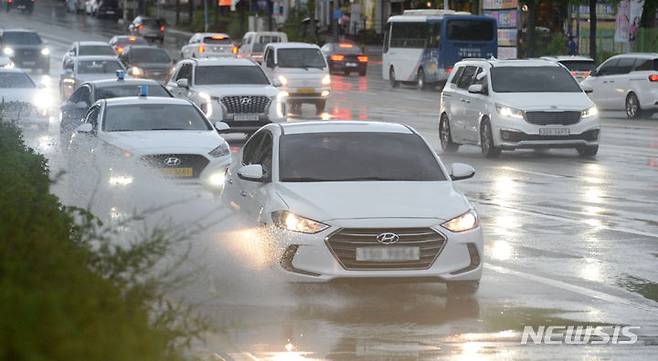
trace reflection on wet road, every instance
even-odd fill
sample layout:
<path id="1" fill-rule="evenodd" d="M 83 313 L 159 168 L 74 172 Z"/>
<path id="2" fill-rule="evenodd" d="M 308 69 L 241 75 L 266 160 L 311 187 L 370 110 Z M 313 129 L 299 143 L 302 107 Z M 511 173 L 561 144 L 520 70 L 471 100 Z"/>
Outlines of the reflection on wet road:
<path id="1" fill-rule="evenodd" d="M 504 152 L 499 160 L 483 160 L 477 148 L 465 146 L 457 153 L 440 155 L 445 163 L 464 162 L 477 168 L 476 178 L 458 185 L 477 206 L 485 229 L 485 272 L 478 295 L 471 300 L 448 298 L 444 286 L 431 284 L 414 285 L 340 284 L 325 286 L 283 285 L 270 271 L 274 251 L 253 238 L 254 230 L 239 227 L 240 223 L 231 219 L 218 200 L 195 190 L 173 185 L 148 185 L 119 196 L 104 197 L 98 207 L 110 220 L 124 217 L 133 210 L 181 199 L 187 200 L 164 214 L 181 225 L 209 215 L 222 222 L 194 240 L 196 263 L 208 265 L 205 272 L 181 295 L 198 304 L 215 327 L 206 344 L 195 347 L 202 356 L 215 354 L 217 360 L 304 360 L 323 359 L 346 360 L 549 360 L 558 359 L 596 360 L 655 360 L 658 353 L 658 133 L 658 119 L 628 122 L 621 113 L 605 113 L 602 146 L 596 160 L 582 160 L 572 150 Z M 392 90 L 381 77 L 381 66 L 375 62 L 369 66 L 367 77 L 332 76 L 333 92 L 325 114 L 315 115 L 313 107 L 305 107 L 301 115 L 292 115 L 290 121 L 355 119 L 401 122 L 416 128 L 438 151 L 438 91 L 420 92 L 407 86 Z M 64 12 L 63 3 L 42 1 L 32 17 L 21 14 L 0 14 L 0 22 L 6 27 L 30 27 L 41 32 L 53 48 L 49 86 L 56 87 L 60 70 L 59 60 L 72 40 L 103 40 L 122 31 L 122 26 Z M 638 345 L 583 346 L 519 345 L 520 331 L 527 325 L 579 325 L 584 324 L 621 324 L 641 327 Z M 25 128 L 25 137 L 31 146 L 48 157 L 52 171 L 67 170 L 67 161 L 60 151 L 56 118 L 47 132 Z M 69 189 L 77 189 L 77 177 L 64 175 L 53 190 L 66 200 Z M 179 45 L 186 37 L 168 33 L 167 50 L 176 57 Z M 242 137 L 229 137 L 235 153 L 243 143 Z"/>

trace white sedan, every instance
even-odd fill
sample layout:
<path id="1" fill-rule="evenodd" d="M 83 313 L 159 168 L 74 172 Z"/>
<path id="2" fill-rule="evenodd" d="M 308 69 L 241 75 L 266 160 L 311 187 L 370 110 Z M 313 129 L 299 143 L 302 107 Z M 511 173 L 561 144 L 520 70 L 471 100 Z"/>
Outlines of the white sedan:
<path id="1" fill-rule="evenodd" d="M 305 122 L 267 125 L 254 134 L 244 146 L 241 161 L 228 170 L 224 195 L 227 204 L 243 213 L 255 223 L 265 227 L 267 237 L 271 237 L 280 251 L 275 262 L 285 278 L 293 282 L 326 282 L 337 279 L 358 278 L 384 278 L 446 282 L 451 292 L 472 293 L 477 290 L 482 270 L 483 236 L 475 210 L 462 193 L 454 188 L 452 181 L 474 176 L 474 169 L 468 165 L 455 163 L 449 172 L 424 139 L 411 128 L 397 124 L 370 122 Z"/>
<path id="2" fill-rule="evenodd" d="M 47 128 L 49 124 L 50 109 L 53 105 L 53 101 L 54 97 L 44 88 L 36 83 L 25 71 L 20 69 L 0 68 L 0 111 L 5 121 L 16 122 L 23 125 L 32 124 L 39 126 L 41 128 Z"/>
<path id="3" fill-rule="evenodd" d="M 78 127 L 71 140 L 71 149 L 83 157 L 101 151 L 112 151 L 121 158 L 142 162 L 160 171 L 165 175 L 184 182 L 201 183 L 216 190 L 223 189 L 225 172 L 231 161 L 230 146 L 217 132 L 215 127 L 222 129 L 228 126 L 222 123 L 213 126 L 198 108 L 188 101 L 171 98 L 140 96 L 99 100 L 88 110 L 83 124 Z M 125 185 L 132 183 L 133 179 L 131 174 L 124 174 L 114 167 L 107 182 Z"/>

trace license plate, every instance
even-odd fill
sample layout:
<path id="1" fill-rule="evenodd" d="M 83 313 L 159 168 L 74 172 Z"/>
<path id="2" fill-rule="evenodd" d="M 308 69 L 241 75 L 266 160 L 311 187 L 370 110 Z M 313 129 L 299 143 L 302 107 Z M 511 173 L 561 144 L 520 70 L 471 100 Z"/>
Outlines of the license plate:
<path id="1" fill-rule="evenodd" d="M 298 93 L 303 94 L 310 94 L 315 93 L 315 89 L 313 88 L 299 88 L 298 91 Z"/>
<path id="2" fill-rule="evenodd" d="M 249 113 L 246 113 L 242 114 L 234 114 L 234 120 L 239 121 L 251 121 L 260 119 L 258 114 Z"/>
<path id="3" fill-rule="evenodd" d="M 346 63 L 346 66 L 349 67 L 357 67 L 357 64 L 355 63 Z"/>
<path id="4" fill-rule="evenodd" d="M 161 171 L 165 174 L 170 176 L 179 177 L 192 177 L 193 175 L 193 169 L 188 167 L 186 168 L 160 168 Z"/>
<path id="5" fill-rule="evenodd" d="M 420 259 L 420 251 L 419 247 L 398 247 L 393 246 L 389 247 L 366 247 L 356 248 L 356 261 L 372 261 L 376 262 L 397 261 L 411 261 Z"/>
<path id="6" fill-rule="evenodd" d="M 539 131 L 539 135 L 542 136 L 567 136 L 571 133 L 570 132 L 569 128 L 540 128 Z"/>

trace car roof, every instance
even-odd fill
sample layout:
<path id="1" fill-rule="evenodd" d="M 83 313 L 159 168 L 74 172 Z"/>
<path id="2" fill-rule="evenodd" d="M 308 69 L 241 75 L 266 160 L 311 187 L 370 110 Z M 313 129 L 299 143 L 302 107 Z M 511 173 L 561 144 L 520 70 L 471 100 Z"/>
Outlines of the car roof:
<path id="1" fill-rule="evenodd" d="M 107 106 L 132 105 L 137 104 L 141 104 L 178 105 L 187 105 L 192 106 L 192 104 L 187 100 L 177 98 L 163 97 L 145 97 L 136 96 L 132 97 L 123 97 L 106 99 L 104 100 Z"/>
<path id="2" fill-rule="evenodd" d="M 621 54 L 610 57 L 613 58 L 627 58 L 629 57 L 636 58 L 651 59 L 658 58 L 658 53 L 624 53 L 626 54 Z"/>
<path id="3" fill-rule="evenodd" d="M 28 29 L 22 28 L 14 28 L 12 29 L 0 29 L 0 34 L 6 33 L 9 32 L 24 32 L 33 33 L 37 33 L 36 31 Z"/>
<path id="4" fill-rule="evenodd" d="M 474 64 L 489 63 L 493 67 L 541 67 L 550 66 L 561 67 L 562 65 L 554 61 L 543 59 L 500 59 L 492 58 L 488 59 L 478 58 L 469 58 L 459 61 L 456 65 Z"/>
<path id="5" fill-rule="evenodd" d="M 310 121 L 312 122 L 289 123 L 278 123 L 282 130 L 283 134 L 325 133 L 346 132 L 377 132 L 390 133 L 413 134 L 412 130 L 406 126 L 401 124 L 370 121 Z"/>
<path id="6" fill-rule="evenodd" d="M 150 79 L 134 79 L 129 79 L 120 80 L 116 79 L 106 79 L 90 81 L 85 82 L 81 85 L 90 84 L 97 88 L 108 87 L 119 85 L 157 85 L 161 84 L 158 81 Z"/>
<path id="7" fill-rule="evenodd" d="M 128 51 L 128 49 L 146 49 L 144 48 L 151 49 L 158 49 L 163 51 L 165 52 L 167 51 L 163 49 L 153 45 L 139 44 L 135 44 L 137 45 L 131 45 L 127 46 L 126 51 Z"/>
<path id="8" fill-rule="evenodd" d="M 287 42 L 285 43 L 269 43 L 267 46 L 271 47 L 275 49 L 297 48 L 319 49 L 319 47 L 315 44 L 306 43 L 298 42 Z"/>
<path id="9" fill-rule="evenodd" d="M 105 42 L 99 41 L 80 41 L 76 42 L 78 45 L 79 46 L 109 46 L 109 44 Z"/>
<path id="10" fill-rule="evenodd" d="M 226 34 L 227 33 L 213 32 L 201 32 L 199 33 L 195 33 L 194 36 L 201 36 L 205 37 L 210 36 L 222 36 L 226 38 L 230 38 L 230 35 Z"/>
<path id="11" fill-rule="evenodd" d="M 554 61 L 595 61 L 590 57 L 586 56 L 574 55 L 560 55 L 556 56 L 544 56 L 540 58 L 542 59 Z"/>
<path id="12" fill-rule="evenodd" d="M 212 58 L 194 59 L 190 59 L 193 61 L 199 66 L 259 66 L 255 62 L 250 59 L 244 58 L 228 58 Z"/>
<path id="13" fill-rule="evenodd" d="M 118 60 L 116 56 L 108 55 L 87 55 L 85 56 L 80 56 L 73 58 L 75 59 L 74 61 L 98 60 Z"/>

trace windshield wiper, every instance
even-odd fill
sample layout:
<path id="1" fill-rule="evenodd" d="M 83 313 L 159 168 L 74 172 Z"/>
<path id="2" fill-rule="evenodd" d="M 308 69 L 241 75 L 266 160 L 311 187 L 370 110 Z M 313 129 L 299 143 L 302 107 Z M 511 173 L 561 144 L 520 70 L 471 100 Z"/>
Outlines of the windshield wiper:
<path id="1" fill-rule="evenodd" d="M 185 130 L 187 129 L 177 128 L 153 128 L 149 130 L 152 130 L 150 131 L 166 130 Z"/>
<path id="2" fill-rule="evenodd" d="M 333 181 L 330 179 L 318 178 L 310 177 L 291 177 L 287 178 L 281 179 L 282 182 L 320 182 Z"/>

